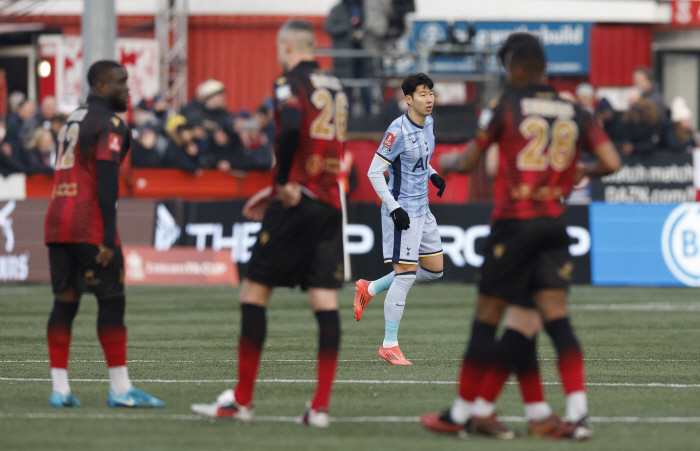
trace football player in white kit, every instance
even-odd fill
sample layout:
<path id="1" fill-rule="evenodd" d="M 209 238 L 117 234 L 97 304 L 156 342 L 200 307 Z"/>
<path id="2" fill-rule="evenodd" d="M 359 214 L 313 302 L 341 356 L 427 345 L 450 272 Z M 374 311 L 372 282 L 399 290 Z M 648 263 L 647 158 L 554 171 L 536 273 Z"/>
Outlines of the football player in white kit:
<path id="1" fill-rule="evenodd" d="M 433 81 L 424 73 L 412 73 L 403 81 L 402 87 L 409 110 L 390 124 L 368 170 L 368 176 L 383 204 L 381 211 L 384 262 L 393 264 L 393 272 L 375 281 L 357 280 L 356 293 L 353 305 L 356 321 L 360 320 L 364 309 L 372 297 L 388 288 L 384 304 L 385 326 L 385 336 L 378 355 L 394 365 L 412 365 L 403 355 L 398 344 L 398 331 L 408 292 L 414 282 L 422 282 L 440 279 L 443 273 L 443 251 L 437 223 L 429 208 L 428 195 L 428 181 L 438 188 L 438 196 L 442 196 L 446 181 L 429 165 L 435 146 L 432 112 L 434 102 Z M 390 173 L 388 186 L 384 176 L 387 167 Z"/>

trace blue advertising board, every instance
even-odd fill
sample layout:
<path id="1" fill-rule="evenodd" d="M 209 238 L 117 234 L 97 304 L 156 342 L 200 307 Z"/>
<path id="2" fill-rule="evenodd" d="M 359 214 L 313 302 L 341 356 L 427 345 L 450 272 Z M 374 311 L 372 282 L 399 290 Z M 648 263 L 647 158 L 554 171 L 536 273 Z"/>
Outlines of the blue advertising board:
<path id="1" fill-rule="evenodd" d="M 611 204 L 595 202 L 590 205 L 590 230 L 592 242 L 591 257 L 591 272 L 593 285 L 694 286 L 700 286 L 700 203 L 666 204 Z"/>
<path id="2" fill-rule="evenodd" d="M 548 60 L 548 75 L 585 75 L 589 74 L 590 38 L 591 23 L 562 22 L 476 22 L 471 24 L 475 33 L 471 43 L 481 49 L 491 48 L 493 53 L 505 40 L 510 33 L 524 31 L 538 35 L 543 43 Z M 450 55 L 435 55 L 429 62 L 431 73 L 472 73 L 482 70 L 491 71 L 498 70 L 497 60 L 492 56 L 485 62 L 477 55 L 454 56 Z M 416 48 L 416 42 L 420 41 L 429 47 L 436 43 L 448 41 L 451 26 L 445 21 L 418 21 L 413 23 L 413 35 L 409 46 L 412 50 Z M 452 34 L 458 42 L 466 41 L 469 26 L 469 22 L 455 22 L 452 26 Z"/>

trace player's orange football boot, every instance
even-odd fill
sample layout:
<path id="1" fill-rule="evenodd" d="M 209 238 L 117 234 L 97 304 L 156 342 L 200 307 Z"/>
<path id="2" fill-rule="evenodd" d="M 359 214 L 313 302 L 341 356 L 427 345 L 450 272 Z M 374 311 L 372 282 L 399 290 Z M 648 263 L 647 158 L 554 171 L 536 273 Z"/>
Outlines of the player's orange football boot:
<path id="1" fill-rule="evenodd" d="M 563 423 L 563 421 L 559 415 L 553 413 L 549 416 L 541 420 L 529 420 L 527 426 L 528 434 L 533 437 L 543 437 L 548 436 L 560 428 Z"/>
<path id="2" fill-rule="evenodd" d="M 356 321 L 360 321 L 364 309 L 373 297 L 369 295 L 368 288 L 370 281 L 360 279 L 354 284 L 356 285 L 355 290 L 356 291 L 353 303 L 353 310 Z"/>
<path id="3" fill-rule="evenodd" d="M 494 413 L 487 417 L 472 417 L 475 432 L 488 436 L 500 439 L 507 440 L 518 438 L 522 435 L 519 432 L 512 429 L 499 421 L 496 414 Z"/>
<path id="4" fill-rule="evenodd" d="M 383 346 L 379 348 L 378 356 L 386 360 L 390 363 L 394 365 L 412 365 L 412 363 L 405 358 L 398 346 L 390 348 L 384 348 Z"/>
<path id="5" fill-rule="evenodd" d="M 587 440 L 593 437 L 593 428 L 588 419 L 588 417 L 585 417 L 577 423 L 563 422 L 553 433 L 549 435 L 550 440 L 571 439 L 575 441 L 582 441 Z"/>
<path id="6" fill-rule="evenodd" d="M 449 414 L 449 409 L 441 413 L 434 413 L 424 414 L 420 416 L 420 423 L 424 428 L 437 433 L 450 434 L 454 434 L 465 438 L 469 435 L 471 423 L 466 424 L 458 424 L 453 422 Z"/>

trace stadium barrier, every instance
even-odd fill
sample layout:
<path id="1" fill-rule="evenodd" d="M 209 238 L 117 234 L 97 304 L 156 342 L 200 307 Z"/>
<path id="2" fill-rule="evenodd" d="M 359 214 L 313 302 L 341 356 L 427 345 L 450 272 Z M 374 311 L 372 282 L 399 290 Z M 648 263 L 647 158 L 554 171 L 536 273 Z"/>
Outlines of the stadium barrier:
<path id="1" fill-rule="evenodd" d="M 675 154 L 667 152 L 660 152 L 649 156 L 625 159 L 621 168 L 613 174 L 602 178 L 593 180 L 591 186 L 591 196 L 594 201 L 614 202 L 657 203 L 670 203 L 691 202 L 696 200 L 696 189 L 693 184 L 694 177 L 693 154 Z"/>
<path id="2" fill-rule="evenodd" d="M 700 203 L 660 204 L 615 204 L 595 202 L 589 205 L 569 205 L 567 216 L 574 266 L 571 276 L 572 282 L 605 285 L 700 286 Z M 204 278 L 187 283 L 238 283 L 220 263 L 225 260 L 236 265 L 241 277 L 245 275 L 251 250 L 261 223 L 246 221 L 241 214 L 243 201 L 219 201 L 203 202 L 168 200 L 158 202 L 126 199 L 119 202 L 118 227 L 127 258 L 127 267 L 144 270 L 147 259 L 142 256 L 128 261 L 129 246 L 141 246 L 133 249 L 150 249 L 148 262 L 172 262 L 172 267 L 150 265 L 156 276 L 187 272 Z M 0 282 L 49 282 L 48 251 L 43 243 L 43 231 L 47 200 L 0 202 Z M 445 268 L 443 281 L 473 282 L 483 259 L 481 250 L 489 231 L 491 204 L 437 205 L 430 206 L 439 224 L 443 243 Z M 390 271 L 390 266 L 383 263 L 379 206 L 371 203 L 349 203 L 348 208 L 348 251 L 351 257 L 352 278 L 376 278 Z M 146 281 L 130 276 L 130 282 L 171 284 L 169 281 Z M 177 254 L 184 248 L 190 255 L 183 258 Z M 194 254 L 205 251 L 209 254 L 206 259 Z"/>
<path id="3" fill-rule="evenodd" d="M 260 228 L 260 223 L 247 221 L 240 213 L 244 202 L 197 202 L 166 201 L 159 203 L 154 234 L 155 248 L 167 249 L 173 246 L 193 246 L 200 250 L 211 248 L 217 251 L 224 250 L 230 251 L 231 259 L 236 262 L 243 277 L 250 257 L 250 252 Z M 474 282 L 479 266 L 484 262 L 480 250 L 490 230 L 488 226 L 492 204 L 471 204 L 467 205 L 432 205 L 431 209 L 437 219 L 443 241 L 445 267 L 443 280 Z M 348 253 L 351 255 L 352 278 L 375 278 L 391 271 L 391 266 L 383 263 L 380 216 L 380 208 L 376 204 L 364 203 L 349 203 L 348 208 Z M 571 251 L 574 256 L 574 269 L 571 276 L 575 283 L 590 283 L 590 238 L 588 230 L 588 206 L 572 206 L 568 211 L 569 233 L 572 237 Z"/>

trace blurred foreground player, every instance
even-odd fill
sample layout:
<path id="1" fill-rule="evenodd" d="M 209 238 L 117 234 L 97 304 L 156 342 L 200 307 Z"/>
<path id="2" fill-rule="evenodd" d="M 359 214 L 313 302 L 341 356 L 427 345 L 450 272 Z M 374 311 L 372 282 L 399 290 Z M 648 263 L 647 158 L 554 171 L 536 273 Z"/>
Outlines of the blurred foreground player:
<path id="1" fill-rule="evenodd" d="M 434 101 L 433 82 L 425 73 L 412 73 L 401 84 L 409 110 L 389 126 L 368 170 L 368 177 L 382 204 L 381 214 L 384 263 L 392 263 L 394 271 L 380 279 L 370 282 L 361 279 L 356 282 L 356 292 L 353 304 L 355 319 L 360 322 L 364 308 L 377 293 L 388 289 L 384 304 L 385 336 L 377 355 L 394 365 L 413 365 L 405 357 L 399 347 L 398 332 L 408 293 L 414 282 L 424 282 L 438 280 L 443 274 L 443 250 L 436 220 L 429 208 L 428 194 L 429 180 L 438 190 L 437 196 L 442 197 L 446 182 L 429 163 L 435 148 L 432 112 Z M 390 166 L 388 186 L 383 174 Z"/>
<path id="2" fill-rule="evenodd" d="M 79 407 L 80 403 L 71 393 L 67 370 L 72 325 L 83 291 L 92 292 L 97 297 L 98 305 L 97 333 L 107 361 L 110 383 L 108 403 L 111 407 L 166 407 L 164 402 L 133 387 L 130 381 L 126 364 L 127 336 L 124 321 L 125 304 L 124 287 L 124 262 L 116 226 L 116 205 L 119 189 L 119 167 L 130 146 L 130 136 L 127 126 L 114 113 L 126 111 L 129 93 L 126 69 L 114 61 L 103 60 L 95 63 L 90 67 L 87 78 L 91 90 L 86 104 L 71 114 L 58 133 L 58 145 L 55 168 L 54 187 L 45 222 L 45 241 L 49 248 L 50 270 L 55 301 L 48 323 L 47 334 L 53 390 L 48 403 L 53 407 Z"/>
<path id="3" fill-rule="evenodd" d="M 463 172 L 474 170 L 484 152 L 492 143 L 498 143 L 500 150 L 498 173 L 494 183 L 495 193 L 492 230 L 484 252 L 485 260 L 480 273 L 478 306 L 472 333 L 460 376 L 458 396 L 451 409 L 441 414 L 425 414 L 420 421 L 427 428 L 437 432 L 456 432 L 465 424 L 468 432 L 474 431 L 500 438 L 513 438 L 518 435 L 497 420 L 494 403 L 510 372 L 515 371 L 523 388 L 523 397 L 528 396 L 522 382 L 535 391 L 539 385 L 534 341 L 543 323 L 556 348 L 561 381 L 566 395 L 566 419 L 561 423 L 544 402 L 526 405 L 529 434 L 580 440 L 592 437 L 592 429 L 589 424 L 582 352 L 568 318 L 566 299 L 573 266 L 568 249 L 570 240 L 566 231 L 564 199 L 570 194 L 573 185 L 585 176 L 601 176 L 614 172 L 620 165 L 619 156 L 603 131 L 590 114 L 571 103 L 558 98 L 553 88 L 543 84 L 546 62 L 540 42 L 535 36 L 525 33 L 514 33 L 504 44 L 502 59 L 510 86 L 496 104 L 482 113 L 477 137 L 464 154 L 447 156 L 441 163 L 442 169 Z M 504 334 L 491 353 L 496 326 L 506 304 L 508 309 Z M 583 149 L 591 151 L 598 161 L 590 168 L 577 163 Z M 537 385 L 527 380 L 537 375 Z"/>
<path id="4" fill-rule="evenodd" d="M 266 308 L 274 286 L 299 286 L 306 290 L 319 327 L 319 343 L 316 393 L 297 423 L 326 428 L 329 423 L 329 400 L 335 375 L 340 338 L 337 291 L 341 286 L 344 277 L 341 203 L 338 179 L 346 132 L 348 100 L 338 79 L 320 68 L 313 58 L 315 40 L 312 25 L 304 20 L 290 20 L 279 29 L 277 42 L 278 56 L 284 74 L 275 81 L 275 117 L 278 133 L 276 143 L 275 185 L 256 194 L 244 205 L 243 214 L 249 218 L 263 223 L 252 253 L 247 276 L 240 291 L 241 319 L 242 324 L 239 342 L 238 382 L 234 390 L 225 390 L 213 404 L 195 404 L 190 407 L 193 412 L 209 418 L 225 417 L 245 422 L 253 420 L 253 392 L 267 327 Z"/>

